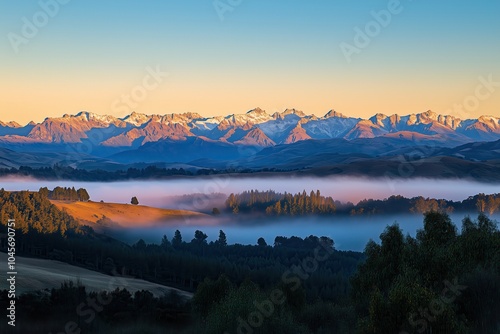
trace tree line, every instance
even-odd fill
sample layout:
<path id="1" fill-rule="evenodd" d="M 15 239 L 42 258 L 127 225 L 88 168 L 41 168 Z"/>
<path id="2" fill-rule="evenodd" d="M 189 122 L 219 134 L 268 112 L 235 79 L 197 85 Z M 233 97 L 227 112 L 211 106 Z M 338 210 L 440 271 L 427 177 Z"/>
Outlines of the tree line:
<path id="1" fill-rule="evenodd" d="M 306 239 L 277 237 L 270 246 L 262 238 L 253 245 L 229 245 L 225 233 L 220 231 L 218 239 L 214 242 L 207 242 L 208 235 L 201 231 L 196 231 L 193 237 L 185 241 L 179 230 L 169 238 L 165 236 L 155 244 L 148 244 L 142 240 L 132 245 L 128 245 L 103 234 L 96 233 L 91 227 L 79 225 L 73 218 L 50 203 L 46 195 L 46 190 L 42 188 L 41 192 L 9 192 L 2 190 L 0 194 L 1 217 L 0 232 L 5 234 L 7 219 L 16 219 L 16 227 L 20 233 L 16 234 L 17 254 L 57 260 L 109 274 L 113 268 L 125 275 L 129 275 L 191 291 L 195 290 L 198 284 L 206 278 L 217 279 L 220 273 L 225 273 L 229 279 L 238 284 L 249 278 L 261 286 L 270 286 L 279 279 L 283 271 L 299 256 L 305 257 L 312 252 L 311 245 L 319 239 L 311 237 Z M 363 257 L 362 253 L 335 251 L 321 269 L 321 275 L 310 280 L 307 289 L 311 297 L 322 295 L 331 300 L 335 300 L 346 294 L 349 284 L 348 280 L 359 262 Z"/>
<path id="2" fill-rule="evenodd" d="M 56 164 L 50 167 L 42 167 L 38 168 L 27 166 L 21 166 L 18 168 L 0 168 L 0 176 L 30 176 L 38 179 L 47 180 L 61 180 L 88 181 L 107 181 L 130 180 L 135 179 L 139 180 L 146 179 L 162 179 L 169 178 L 173 176 L 200 176 L 224 174 L 245 174 L 263 172 L 282 172 L 287 170 L 272 168 L 264 168 L 259 170 L 255 170 L 243 168 L 230 168 L 222 169 L 202 168 L 195 170 L 187 170 L 183 168 L 169 168 L 154 166 L 154 165 L 143 168 L 131 168 L 111 171 L 100 169 L 91 169 L 93 170 L 75 168 Z"/>
<path id="3" fill-rule="evenodd" d="M 58 209 L 48 200 L 48 190 L 42 187 L 39 192 L 31 192 L 27 191 L 11 192 L 0 189 L 0 230 L 6 230 L 6 226 L 8 219 L 15 219 L 16 228 L 23 233 L 27 233 L 33 231 L 50 234 L 55 233 L 66 236 L 68 232 L 77 233 L 81 231 L 79 225 L 76 220 L 65 212 Z"/>
<path id="4" fill-rule="evenodd" d="M 374 333 L 498 333 L 500 328 L 500 233 L 496 223 L 482 213 L 474 220 L 465 216 L 460 234 L 447 214 L 433 211 L 425 214 L 422 228 L 415 237 L 405 236 L 397 224 L 388 226 L 380 236 L 380 244 L 370 240 L 365 249 L 366 259 L 361 263 L 351 279 L 349 292 L 346 298 L 333 302 L 322 297 L 312 300 L 307 299 L 308 293 L 302 287 L 307 278 L 300 282 L 283 280 L 273 288 L 263 288 L 249 281 L 236 285 L 222 275 L 218 280 L 205 280 L 198 288 L 193 300 L 193 310 L 203 321 L 206 333 L 251 333 Z"/>
<path id="5" fill-rule="evenodd" d="M 104 260 L 102 271 L 115 273 L 124 271 L 120 264 L 143 263 L 142 271 L 126 273 L 152 280 L 152 275 L 164 275 L 166 270 L 183 273 L 184 277 L 195 277 L 203 263 L 203 280 L 198 283 L 190 303 L 173 294 L 157 297 L 144 290 L 132 294 L 124 289 L 90 293 L 78 284 L 64 283 L 60 289 L 53 289 L 48 293 L 31 293 L 17 297 L 22 323 L 33 324 L 33 334 L 40 327 L 44 332 L 55 331 L 73 318 L 78 305 L 89 300 L 111 300 L 110 304 L 100 305 L 93 322 L 85 322 L 86 318 L 78 318 L 78 326 L 86 332 L 106 332 L 133 328 L 136 332 L 215 333 L 300 333 L 304 334 L 347 333 L 497 333 L 500 328 L 500 234 L 496 223 L 482 213 L 475 220 L 465 216 L 460 234 L 446 213 L 430 212 L 424 215 L 423 227 L 415 237 L 405 236 L 397 224 L 388 226 L 380 236 L 380 242 L 369 241 L 362 257 L 357 257 L 359 253 L 334 251 L 316 264 L 301 264 L 315 253 L 314 249 L 325 241 L 333 246 L 333 241 L 312 236 L 304 239 L 276 237 L 273 247 L 261 241 L 255 246 L 227 245 L 227 236 L 221 230 L 216 241 L 207 244 L 207 235 L 198 230 L 191 241 L 186 242 L 177 230 L 171 238 L 164 236 L 160 244 L 147 244 L 141 239 L 131 247 L 112 242 L 105 249 L 103 239 L 85 239 L 96 260 L 100 254 L 118 256 Z M 8 301 L 6 289 L 0 295 L 0 306 L 4 307 Z M 111 249 L 119 249 L 126 254 L 125 259 L 114 253 Z M 350 266 L 346 259 L 349 254 L 354 256 Z M 324 287 L 330 287 L 336 294 L 328 294 Z M 348 276 L 346 285 L 338 278 Z"/>
<path id="6" fill-rule="evenodd" d="M 276 236 L 271 246 L 261 237 L 255 245 L 229 245 L 227 235 L 221 230 L 216 241 L 207 242 L 208 236 L 198 229 L 191 238 L 184 236 L 177 229 L 170 238 L 165 235 L 156 243 L 147 243 L 143 240 L 128 245 L 78 224 L 69 216 L 52 205 L 42 192 L 8 192 L 0 189 L 1 234 L 6 230 L 5 222 L 14 216 L 18 230 L 16 241 L 18 254 L 58 260 L 111 275 L 131 276 L 196 292 L 191 304 L 170 305 L 171 299 L 152 298 L 146 291 L 133 296 L 126 290 L 112 291 L 115 302 L 98 314 L 96 322 L 79 324 L 89 332 L 110 330 L 115 326 L 133 326 L 134 320 L 153 332 L 168 329 L 182 333 L 236 333 L 238 329 L 260 333 L 290 332 L 300 333 L 497 333 L 500 328 L 500 234 L 496 223 L 482 213 L 475 220 L 465 217 L 459 234 L 446 212 L 432 211 L 425 214 L 422 228 L 415 237 L 405 236 L 397 224 L 389 226 L 380 236 L 380 244 L 370 240 L 363 253 L 334 251 L 334 242 L 331 238 L 310 236 L 306 238 Z M 89 297 L 96 298 L 79 287 L 63 285 L 60 290 L 34 293 L 19 297 L 24 323 L 43 323 L 47 319 L 51 331 L 60 332 L 57 327 L 67 322 L 69 313 Z M 319 262 L 313 262 L 319 244 L 332 251 Z M 479 195 L 466 199 L 467 205 L 476 205 L 479 200 L 488 201 L 488 196 Z M 165 319 L 184 319 L 172 329 L 173 324 Z M 7 302 L 5 290 L 0 295 L 0 305 Z"/>
<path id="7" fill-rule="evenodd" d="M 361 333 L 497 333 L 500 329 L 500 238 L 497 224 L 481 212 L 476 221 L 467 216 L 463 220 L 460 234 L 446 213 L 430 212 L 425 215 L 423 229 L 419 230 L 415 238 L 404 235 L 397 224 L 391 225 L 380 235 L 381 243 L 369 242 L 365 247 L 366 260 L 360 267 L 352 279 L 351 302 L 356 311 L 358 331 Z"/>
<path id="8" fill-rule="evenodd" d="M 235 214 L 242 213 L 264 213 L 267 215 L 289 215 L 322 214 L 333 214 L 336 210 L 336 205 L 334 201 L 331 197 L 326 197 L 321 195 L 319 190 L 310 192 L 308 195 L 305 190 L 301 193 L 294 194 L 288 193 L 278 193 L 272 190 L 266 191 L 251 190 L 237 194 L 231 193 L 226 201 L 226 210 Z"/>
<path id="9" fill-rule="evenodd" d="M 461 201 L 452 201 L 443 199 L 425 198 L 421 196 L 410 198 L 398 195 L 394 195 L 382 200 L 364 199 L 355 204 L 350 202 L 344 203 L 321 195 L 319 190 L 308 193 L 304 192 L 293 194 L 276 192 L 272 190 L 265 191 L 251 190 L 229 195 L 225 203 L 225 213 L 259 214 L 271 216 L 323 215 L 339 214 L 346 215 L 363 215 L 413 213 L 422 214 L 428 212 L 435 211 L 448 213 L 457 212 L 483 212 L 491 215 L 500 211 L 500 193 L 486 195 L 482 193 L 467 198 Z"/>
<path id="10" fill-rule="evenodd" d="M 167 292 L 160 296 L 156 296 L 145 290 L 139 290 L 132 293 L 125 288 L 117 289 L 110 291 L 89 291 L 78 281 L 64 281 L 59 288 L 54 288 L 41 292 L 29 292 L 16 297 L 16 327 L 23 333 L 124 333 L 155 333 L 169 331 L 176 332 L 185 328 L 193 321 L 190 310 L 190 301 L 174 290 Z M 10 300 L 7 294 L 7 290 L 0 290 L 0 306 L 6 309 L 9 305 Z M 0 329 L 4 334 L 11 331 L 6 321 L 2 321 Z"/>
<path id="11" fill-rule="evenodd" d="M 74 187 L 68 188 L 70 187 L 62 187 L 57 186 L 53 190 L 49 190 L 46 186 L 39 189 L 39 193 L 43 196 L 49 199 L 55 200 L 76 201 L 89 201 L 90 197 L 86 189 L 80 187 L 77 191 Z"/>

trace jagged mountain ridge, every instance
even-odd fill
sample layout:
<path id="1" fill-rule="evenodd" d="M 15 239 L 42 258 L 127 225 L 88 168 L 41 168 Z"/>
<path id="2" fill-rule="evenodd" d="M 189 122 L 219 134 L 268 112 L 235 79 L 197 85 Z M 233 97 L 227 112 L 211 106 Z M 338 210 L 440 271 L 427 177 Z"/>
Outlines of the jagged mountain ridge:
<path id="1" fill-rule="evenodd" d="M 378 114 L 366 119 L 345 116 L 332 109 L 322 117 L 307 115 L 302 111 L 291 109 L 269 114 L 258 107 L 243 114 L 235 114 L 226 116 L 204 117 L 196 113 L 169 114 L 163 115 L 147 115 L 134 112 L 121 118 L 82 111 L 78 114 L 46 119 L 39 124 L 31 123 L 23 127 L 14 122 L 0 122 L 0 143 L 39 143 L 50 144 L 79 143 L 90 139 L 94 144 L 109 147 L 136 148 L 148 143 L 166 140 L 170 142 L 183 141 L 189 138 L 239 145 L 266 147 L 282 144 L 288 144 L 310 139 L 331 139 L 335 138 L 350 140 L 380 137 L 403 138 L 419 141 L 431 140 L 443 142 L 445 146 L 454 146 L 476 141 L 492 141 L 500 139 L 500 118 L 489 116 L 463 120 L 449 115 L 440 115 L 430 111 L 402 116 Z"/>

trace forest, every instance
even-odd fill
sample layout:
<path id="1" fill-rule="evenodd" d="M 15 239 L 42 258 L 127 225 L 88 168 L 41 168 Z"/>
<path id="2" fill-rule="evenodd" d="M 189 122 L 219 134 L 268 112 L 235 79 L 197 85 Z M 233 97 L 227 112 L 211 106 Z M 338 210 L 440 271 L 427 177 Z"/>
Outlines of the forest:
<path id="1" fill-rule="evenodd" d="M 95 169 L 89 170 L 76 168 L 56 164 L 50 167 L 41 167 L 39 168 L 27 166 L 21 166 L 18 168 L 0 168 L 0 177 L 5 176 L 29 176 L 43 180 L 58 180 L 89 181 L 108 181 L 131 180 L 160 179 L 165 179 L 174 176 L 197 176 L 223 174 L 244 174 L 264 172 L 283 172 L 284 170 L 273 168 L 265 168 L 257 170 L 228 168 L 226 169 L 213 169 L 203 168 L 192 171 L 181 168 L 172 168 L 158 167 L 153 165 L 142 168 L 130 168 L 111 171 L 100 169 Z"/>
<path id="2" fill-rule="evenodd" d="M 49 200 L 49 191 L 45 188 L 41 188 L 39 192 L 22 191 L 16 192 L 10 192 L 0 188 L 0 232 L 5 232 L 8 218 L 16 220 L 16 228 L 20 230 L 24 235 L 30 232 L 34 232 L 46 234 L 59 234 L 63 237 L 69 233 L 78 233 L 82 230 L 75 219 L 66 213 L 57 209 Z"/>
<path id="3" fill-rule="evenodd" d="M 411 213 L 421 214 L 432 211 L 436 211 L 448 213 L 457 212 L 485 212 L 491 215 L 500 211 L 500 194 L 477 194 L 461 201 L 450 201 L 450 200 L 419 197 L 408 198 L 398 195 L 394 195 L 382 200 L 366 199 L 354 204 L 350 202 L 344 203 L 327 196 L 322 196 L 319 190 L 294 194 L 288 193 L 279 193 L 272 190 L 264 191 L 252 190 L 237 194 L 231 193 L 225 203 L 225 212 L 236 214 L 263 214 L 271 216 L 330 215 L 334 214 L 355 215 L 364 215 Z"/>
<path id="4" fill-rule="evenodd" d="M 55 187 L 52 191 L 45 187 L 38 189 L 42 196 L 43 196 L 53 200 L 76 201 L 89 201 L 90 197 L 86 189 L 80 187 L 77 191 L 73 186 L 72 188 L 66 187 Z"/>
<path id="5" fill-rule="evenodd" d="M 415 237 L 405 236 L 397 224 L 388 226 L 380 236 L 380 242 L 369 241 L 363 253 L 338 251 L 333 240 L 327 237 L 310 236 L 306 238 L 277 236 L 272 242 L 259 238 L 254 245 L 229 245 L 227 235 L 221 229 L 217 240 L 208 243 L 205 232 L 198 230 L 191 236 L 184 236 L 178 231 L 151 244 L 139 240 L 130 246 L 77 223 L 50 203 L 47 191 L 42 188 L 40 192 L 14 192 L 0 191 L 2 222 L 0 233 L 4 233 L 7 218 L 19 219 L 16 254 L 57 260 L 116 276 L 127 275 L 193 292 L 195 297 L 186 301 L 174 294 L 156 297 L 146 291 L 139 291 L 133 295 L 124 289 L 106 292 L 89 292 L 78 282 L 64 282 L 60 288 L 17 296 L 19 323 L 27 324 L 29 333 L 63 332 L 68 320 L 75 320 L 72 329 L 80 328 L 85 333 L 305 333 L 499 333 L 500 322 L 500 233 L 496 223 L 481 212 L 475 219 L 465 216 L 459 231 L 444 211 L 432 211 L 425 213 L 422 228 Z M 106 300 L 94 312 L 81 316 L 74 312 L 80 304 L 89 300 Z M 5 307 L 8 301 L 5 289 L 0 295 L 0 307 Z"/>

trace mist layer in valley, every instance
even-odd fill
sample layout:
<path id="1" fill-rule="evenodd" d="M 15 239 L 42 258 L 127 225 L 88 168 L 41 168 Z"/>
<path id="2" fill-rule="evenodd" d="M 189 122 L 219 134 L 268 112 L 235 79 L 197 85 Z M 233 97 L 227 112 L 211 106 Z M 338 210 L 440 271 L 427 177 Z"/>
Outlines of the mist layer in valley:
<path id="1" fill-rule="evenodd" d="M 52 181 L 23 178 L 0 178 L 0 187 L 9 190 L 37 190 L 42 187 L 47 187 L 51 189 L 57 186 L 81 188 L 87 189 L 92 201 L 101 201 L 115 203 L 130 203 L 131 196 L 136 196 L 141 204 L 162 208 L 181 209 L 200 211 L 219 205 L 223 205 L 226 197 L 231 193 L 237 193 L 252 189 L 262 191 L 271 189 L 277 192 L 285 192 L 294 193 L 313 190 L 320 190 L 321 194 L 343 202 L 349 201 L 355 203 L 364 199 L 383 199 L 393 195 L 401 195 L 407 197 L 421 196 L 451 200 L 460 200 L 479 193 L 496 193 L 500 191 L 500 184 L 490 183 L 486 184 L 472 181 L 460 180 L 406 179 L 401 180 L 339 177 L 233 177 L 225 175 L 201 178 L 141 181 L 99 182 L 82 182 L 62 180 Z M 187 197 L 181 197 L 187 194 L 197 194 L 191 200 Z"/>
<path id="2" fill-rule="evenodd" d="M 334 240 L 336 250 L 363 251 L 369 239 L 378 240 L 380 235 L 387 226 L 397 223 L 404 233 L 415 237 L 417 230 L 423 228 L 423 215 L 415 214 L 400 215 L 358 216 L 349 217 L 347 216 L 318 217 L 275 218 L 243 219 L 235 217 L 231 219 L 224 218 L 214 224 L 214 220 L 205 221 L 201 220 L 179 221 L 178 224 L 161 225 L 138 228 L 120 229 L 108 229 L 108 233 L 125 242 L 132 244 L 142 239 L 148 243 L 154 243 L 159 244 L 163 235 L 170 239 L 174 236 L 175 229 L 180 231 L 184 241 L 188 242 L 193 239 L 196 230 L 200 230 L 208 235 L 207 242 L 218 240 L 219 230 L 223 230 L 227 237 L 229 244 L 244 244 L 255 245 L 260 237 L 264 238 L 267 243 L 272 245 L 277 236 L 290 237 L 295 236 L 303 238 L 310 236 L 326 236 Z M 464 213 L 451 214 L 450 216 L 458 231 L 460 230 L 463 218 L 467 215 L 474 219 L 478 213 L 472 212 L 470 214 Z M 493 215 L 493 219 L 500 220 L 500 215 Z"/>
<path id="3" fill-rule="evenodd" d="M 323 196 L 329 196 L 338 201 L 356 203 L 364 199 L 383 199 L 395 195 L 410 197 L 419 196 L 459 201 L 479 193 L 498 193 L 500 185 L 454 180 L 408 179 L 399 181 L 362 178 L 324 177 L 305 177 L 287 178 L 281 177 L 249 178 L 216 176 L 203 178 L 153 181 L 135 181 L 106 183 L 96 182 L 52 181 L 17 178 L 13 179 L 5 178 L 0 181 L 0 186 L 7 190 L 37 190 L 41 187 L 53 188 L 57 186 L 81 188 L 87 189 L 93 202 L 103 201 L 107 203 L 130 203 L 131 197 L 136 196 L 140 204 L 161 208 L 187 210 L 210 213 L 214 207 L 224 212 L 226 197 L 231 193 L 237 193 L 252 189 L 263 191 L 272 189 L 278 192 L 295 193 L 319 189 Z M 276 236 L 294 236 L 305 237 L 310 235 L 327 236 L 334 240 L 338 249 L 362 251 L 368 239 L 377 239 L 386 226 L 396 222 L 400 225 L 404 232 L 414 236 L 417 230 L 422 227 L 422 214 L 340 216 L 336 215 L 325 217 L 258 217 L 221 214 L 223 215 L 199 218 L 187 217 L 160 222 L 152 226 L 133 227 L 133 223 L 128 229 L 107 229 L 107 232 L 128 243 L 133 243 L 142 238 L 147 242 L 158 243 L 164 234 L 171 239 L 176 228 L 180 230 L 185 241 L 191 241 L 195 230 L 201 230 L 208 235 L 208 242 L 217 239 L 220 228 L 228 235 L 228 243 L 255 244 L 259 237 L 263 237 L 271 245 Z M 452 213 L 453 222 L 459 227 L 466 213 Z M 477 212 L 469 212 L 473 218 Z"/>

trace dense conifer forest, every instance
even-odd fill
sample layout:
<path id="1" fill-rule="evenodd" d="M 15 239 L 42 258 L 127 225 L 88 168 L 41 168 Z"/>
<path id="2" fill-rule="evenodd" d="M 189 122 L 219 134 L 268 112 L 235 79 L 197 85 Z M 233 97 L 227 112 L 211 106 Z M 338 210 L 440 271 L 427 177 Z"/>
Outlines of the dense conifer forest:
<path id="1" fill-rule="evenodd" d="M 84 333 L 131 333 L 140 329 L 145 333 L 442 333 L 499 333 L 500 325 L 500 234 L 495 223 L 483 212 L 475 218 L 465 217 L 458 231 L 444 210 L 431 210 L 425 214 L 422 228 L 415 237 L 405 236 L 397 224 L 388 226 L 380 236 L 380 241 L 369 241 L 363 253 L 336 251 L 334 240 L 326 237 L 289 238 L 277 236 L 274 240 L 257 239 L 255 245 L 232 245 L 227 241 L 232 238 L 221 230 L 216 241 L 207 243 L 207 235 L 199 229 L 193 236 L 183 235 L 178 231 L 151 244 L 139 240 L 131 246 L 96 232 L 92 228 L 79 225 L 74 219 L 51 204 L 48 198 L 52 192 L 43 187 L 39 192 L 16 192 L 0 191 L 1 233 L 5 233 L 7 218 L 16 218 L 18 255 L 54 259 L 115 276 L 127 275 L 194 292 L 193 300 L 184 300 L 174 293 L 156 297 L 144 290 L 132 295 L 125 289 L 108 292 L 90 292 L 76 282 L 66 282 L 58 289 L 28 293 L 17 297 L 19 324 L 26 324 L 29 333 L 61 333 L 70 320 Z M 247 193 L 239 199 L 259 203 L 261 195 L 268 202 L 294 199 L 296 195 L 284 196 L 274 193 L 252 195 Z M 331 201 L 314 192 L 302 198 L 318 211 Z M 93 312 L 80 316 L 76 311 L 81 303 L 87 302 L 93 300 L 107 300 Z M 490 201 L 488 196 L 467 199 L 466 205 L 476 205 L 479 200 Z M 6 307 L 8 301 L 5 289 L 0 295 L 0 307 Z M 74 196 L 73 189 L 57 191 Z M 88 198 L 81 193 L 80 201 Z"/>
<path id="2" fill-rule="evenodd" d="M 18 168 L 0 168 L 0 176 L 28 176 L 43 180 L 61 180 L 90 181 L 94 182 L 99 181 L 136 180 L 155 179 L 167 179 L 173 176 L 196 176 L 217 175 L 224 174 L 228 175 L 233 174 L 246 174 L 264 172 L 283 172 L 284 170 L 273 168 L 266 168 L 257 170 L 245 169 L 238 169 L 230 168 L 221 170 L 217 169 L 202 168 L 193 171 L 182 168 L 172 168 L 158 167 L 154 165 L 142 168 L 129 168 L 121 170 L 111 171 L 99 169 L 94 169 L 90 170 L 58 165 L 57 164 L 50 167 L 42 167 L 38 168 L 26 166 L 21 166 Z"/>
<path id="3" fill-rule="evenodd" d="M 345 203 L 335 200 L 331 197 L 322 196 L 318 190 L 293 194 L 289 193 L 279 193 L 272 190 L 264 191 L 252 190 L 237 194 L 231 193 L 225 202 L 226 212 L 236 214 L 263 214 L 273 216 L 331 215 L 335 214 L 362 215 L 413 213 L 421 214 L 432 211 L 449 213 L 456 212 L 485 212 L 491 215 L 500 211 L 500 194 L 477 194 L 461 201 L 453 201 L 441 199 L 419 197 L 409 198 L 398 195 L 394 195 L 382 200 L 365 199 L 355 204 L 349 202 Z"/>

